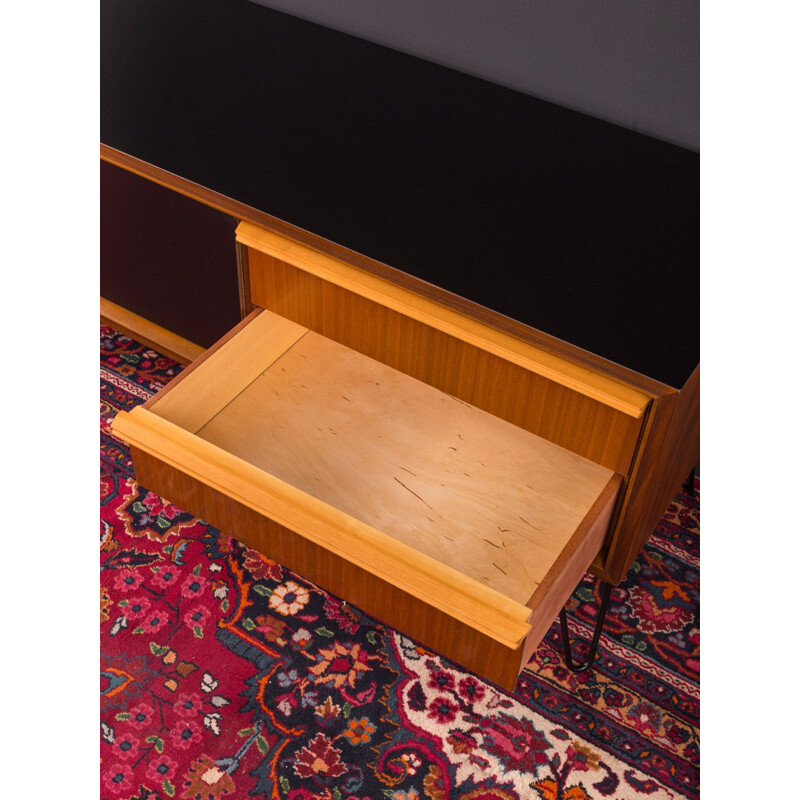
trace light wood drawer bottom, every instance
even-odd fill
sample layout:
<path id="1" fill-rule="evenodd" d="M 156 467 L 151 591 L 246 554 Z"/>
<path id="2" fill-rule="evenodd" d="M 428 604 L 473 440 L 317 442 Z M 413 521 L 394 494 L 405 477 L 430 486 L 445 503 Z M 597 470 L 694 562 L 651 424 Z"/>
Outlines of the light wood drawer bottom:
<path id="1" fill-rule="evenodd" d="M 517 675 L 603 544 L 622 479 L 615 473 L 267 311 L 258 312 L 147 405 L 116 417 L 114 431 L 130 445 L 139 482 L 379 619 L 505 687 L 513 688 Z"/>

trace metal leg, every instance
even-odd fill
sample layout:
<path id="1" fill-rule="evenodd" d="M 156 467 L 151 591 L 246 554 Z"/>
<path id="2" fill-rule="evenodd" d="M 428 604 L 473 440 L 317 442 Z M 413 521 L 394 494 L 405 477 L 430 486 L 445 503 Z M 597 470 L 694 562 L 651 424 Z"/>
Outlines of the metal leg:
<path id="1" fill-rule="evenodd" d="M 586 660 L 581 665 L 576 665 L 572 658 L 566 614 L 566 608 L 562 608 L 560 612 L 560 619 L 565 663 L 572 672 L 581 672 L 587 670 L 592 664 L 595 658 L 613 586 L 609 583 L 602 582 L 601 595 L 601 600 L 594 632 Z"/>
<path id="2" fill-rule="evenodd" d="M 695 482 L 697 470 L 697 466 L 693 467 L 691 472 L 684 483 L 683 486 L 684 491 L 694 497 L 695 491 Z"/>

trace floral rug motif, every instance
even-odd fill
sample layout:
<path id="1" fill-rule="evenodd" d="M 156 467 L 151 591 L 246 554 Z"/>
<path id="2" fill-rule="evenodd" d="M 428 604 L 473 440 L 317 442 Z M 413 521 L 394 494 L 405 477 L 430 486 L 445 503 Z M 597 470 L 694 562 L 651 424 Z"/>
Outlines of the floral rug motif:
<path id="1" fill-rule="evenodd" d="M 569 673 L 561 658 L 559 626 L 555 622 L 511 694 L 435 654 L 137 484 L 127 448 L 109 433 L 115 413 L 143 402 L 181 370 L 179 365 L 108 327 L 101 327 L 101 797 L 107 800 L 282 798 L 289 800 L 443 800 L 457 797 L 472 800 L 627 800 L 699 797 L 699 507 L 697 498 L 679 493 L 625 582 L 614 589 L 596 666 L 587 673 Z M 599 596 L 596 581 L 587 575 L 569 603 L 570 628 L 577 659 L 585 652 Z"/>

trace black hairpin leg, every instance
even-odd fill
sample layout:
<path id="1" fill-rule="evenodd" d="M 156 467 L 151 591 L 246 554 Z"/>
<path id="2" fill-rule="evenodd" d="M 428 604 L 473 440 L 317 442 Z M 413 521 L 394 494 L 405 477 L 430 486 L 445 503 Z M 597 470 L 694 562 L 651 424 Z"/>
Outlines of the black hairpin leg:
<path id="1" fill-rule="evenodd" d="M 695 466 L 687 478 L 683 485 L 684 492 L 694 497 L 695 491 L 695 483 L 697 471 L 697 466 Z"/>
<path id="2" fill-rule="evenodd" d="M 565 663 L 572 672 L 581 672 L 587 670 L 592 664 L 595 658 L 613 586 L 609 583 L 602 582 L 601 597 L 597 620 L 588 655 L 583 663 L 576 665 L 572 658 L 566 614 L 566 607 L 562 608 L 560 612 L 560 619 Z"/>

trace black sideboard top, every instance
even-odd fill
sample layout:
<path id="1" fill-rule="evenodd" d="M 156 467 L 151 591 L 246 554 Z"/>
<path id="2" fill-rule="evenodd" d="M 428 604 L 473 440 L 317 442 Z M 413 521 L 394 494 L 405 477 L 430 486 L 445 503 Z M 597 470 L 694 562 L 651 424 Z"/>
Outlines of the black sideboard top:
<path id="1" fill-rule="evenodd" d="M 107 145 L 672 386 L 681 387 L 699 361 L 699 155 L 473 77 L 241 0 L 101 0 L 101 141 Z"/>

